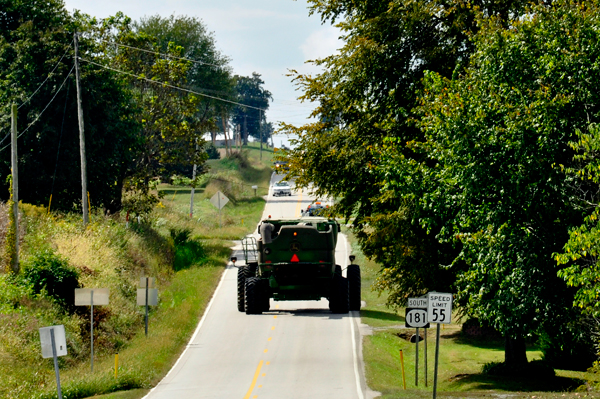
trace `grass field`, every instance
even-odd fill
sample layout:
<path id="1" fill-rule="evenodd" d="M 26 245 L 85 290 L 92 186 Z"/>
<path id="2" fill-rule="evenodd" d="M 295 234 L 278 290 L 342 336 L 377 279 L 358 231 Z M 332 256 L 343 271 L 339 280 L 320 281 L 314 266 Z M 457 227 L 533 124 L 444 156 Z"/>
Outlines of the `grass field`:
<path id="1" fill-rule="evenodd" d="M 415 373 L 416 344 L 409 341 L 416 330 L 404 328 L 404 309 L 392 310 L 385 306 L 387 297 L 371 290 L 372 285 L 377 276 L 379 266 L 368 260 L 361 254 L 356 242 L 349 233 L 350 242 L 357 257 L 356 262 L 361 265 L 363 289 L 362 295 L 367 307 L 361 308 L 361 321 L 371 327 L 372 335 L 364 337 L 363 346 L 367 382 L 370 388 L 381 393 L 381 399 L 404 398 L 432 398 L 434 376 L 436 329 L 433 323 L 427 334 L 427 386 L 425 386 L 425 368 L 424 341 L 419 342 L 419 380 L 416 386 Z M 503 340 L 467 338 L 461 333 L 461 323 L 453 320 L 453 324 L 443 326 L 440 333 L 437 397 L 470 398 L 486 397 L 563 398 L 600 397 L 600 392 L 589 391 L 587 381 L 600 382 L 600 376 L 592 373 L 556 369 L 556 378 L 538 380 L 525 376 L 521 379 L 490 376 L 481 373 L 483 364 L 504 361 L 504 344 Z M 528 345 L 527 356 L 530 361 L 541 359 L 542 353 L 534 345 Z M 404 365 L 404 379 L 403 377 L 400 350 Z M 420 329 L 421 337 L 424 330 Z"/>

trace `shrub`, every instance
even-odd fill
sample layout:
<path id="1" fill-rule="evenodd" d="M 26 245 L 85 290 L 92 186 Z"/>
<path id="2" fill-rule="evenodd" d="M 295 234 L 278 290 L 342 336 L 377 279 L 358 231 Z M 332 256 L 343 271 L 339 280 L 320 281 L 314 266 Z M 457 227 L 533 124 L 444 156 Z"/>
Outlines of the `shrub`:
<path id="1" fill-rule="evenodd" d="M 217 148 L 211 143 L 207 143 L 205 147 L 206 152 L 208 156 L 208 159 L 220 159 L 220 154 Z"/>
<path id="2" fill-rule="evenodd" d="M 50 249 L 45 249 L 28 259 L 25 263 L 23 271 L 24 279 L 30 283 L 35 293 L 39 293 L 45 289 L 48 295 L 52 297 L 63 306 L 70 308 L 74 307 L 74 290 L 80 286 L 78 279 L 79 277 L 77 270 L 68 264 L 68 261 Z"/>

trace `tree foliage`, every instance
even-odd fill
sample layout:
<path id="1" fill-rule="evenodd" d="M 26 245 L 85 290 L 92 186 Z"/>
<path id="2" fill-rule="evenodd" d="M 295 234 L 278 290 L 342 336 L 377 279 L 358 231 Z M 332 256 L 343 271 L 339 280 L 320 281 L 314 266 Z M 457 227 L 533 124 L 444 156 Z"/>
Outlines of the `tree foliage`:
<path id="1" fill-rule="evenodd" d="M 261 126 L 266 125 L 266 116 L 265 112 L 269 107 L 269 100 L 272 100 L 272 94 L 262 86 L 266 83 L 262 79 L 260 74 L 254 72 L 251 77 L 241 76 L 237 75 L 234 77 L 235 81 L 235 91 L 237 96 L 236 101 L 249 107 L 238 106 L 234 109 L 233 116 L 233 123 L 240 126 L 244 139 L 244 144 L 247 144 L 247 137 L 251 136 L 258 140 L 261 138 Z M 266 142 L 270 136 L 268 130 L 263 128 L 263 142 Z"/>
<path id="2" fill-rule="evenodd" d="M 69 17 L 61 2 L 52 0 L 27 2 L 0 1 L 0 91 L 0 102 L 4 111 L 0 119 L 0 131 L 3 138 L 2 147 L 8 143 L 5 136 L 8 132 L 9 103 L 18 103 L 18 146 L 20 175 L 19 190 L 21 201 L 48 206 L 51 194 L 53 209 L 75 210 L 81 207 L 81 187 L 78 125 L 74 75 L 66 79 L 73 66 L 73 35 L 75 31 L 84 32 L 80 45 L 81 55 L 95 60 L 98 48 L 90 38 L 97 22 L 93 19 L 79 14 Z M 87 148 L 89 191 L 92 204 L 113 211 L 121 208 L 121 182 L 130 161 L 131 147 L 135 140 L 136 124 L 131 117 L 133 109 L 128 91 L 113 74 L 84 63 L 81 67 L 81 81 Z M 0 175 L 7 176 L 10 172 L 10 151 L 4 147 L 0 156 Z M 7 190 L 1 190 L 0 197 L 6 199 Z"/>
<path id="3" fill-rule="evenodd" d="M 522 2 L 475 3 L 312 1 L 313 12 L 320 13 L 324 20 L 339 20 L 346 44 L 340 53 L 315 62 L 325 70 L 316 76 L 295 75 L 296 81 L 304 91 L 303 99 L 316 102 L 318 122 L 299 127 L 284 126 L 284 130 L 300 135 L 296 146 L 291 152 L 291 172 L 299 185 L 315 184 L 317 195 L 328 195 L 340 199 L 332 212 L 354 219 L 357 234 L 365 253 L 383 264 L 376 288 L 390 290 L 392 304 L 402 305 L 408 296 L 451 287 L 462 310 L 491 324 L 507 338 L 507 361 L 526 362 L 523 337 L 540 332 L 563 342 L 579 314 L 572 306 L 573 292 L 557 274 L 560 268 L 551 256 L 565 244 L 570 227 L 580 224 L 586 211 L 575 204 L 578 191 L 573 178 L 562 171 L 572 163 L 573 151 L 567 144 L 598 118 L 598 95 L 593 82 L 598 82 L 597 6 L 564 1 L 524 8 Z"/>

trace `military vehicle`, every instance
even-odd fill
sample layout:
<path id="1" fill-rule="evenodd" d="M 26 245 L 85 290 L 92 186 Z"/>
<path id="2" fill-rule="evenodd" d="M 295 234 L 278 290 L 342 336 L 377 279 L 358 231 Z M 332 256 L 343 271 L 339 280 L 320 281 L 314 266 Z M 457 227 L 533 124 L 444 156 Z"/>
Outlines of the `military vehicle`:
<path id="1" fill-rule="evenodd" d="M 251 236 L 242 241 L 247 264 L 238 268 L 237 310 L 251 314 L 259 314 L 269 310 L 271 297 L 276 301 L 311 300 L 329 299 L 329 309 L 335 313 L 346 313 L 350 310 L 359 310 L 361 305 L 361 279 L 359 265 L 353 264 L 355 256 L 350 256 L 351 265 L 347 267 L 346 273 L 347 277 L 343 277 L 341 266 L 335 264 L 335 251 L 340 225 L 336 221 L 321 217 L 304 217 L 297 219 L 267 219 L 260 222 L 258 228 L 261 237 L 256 241 Z"/>

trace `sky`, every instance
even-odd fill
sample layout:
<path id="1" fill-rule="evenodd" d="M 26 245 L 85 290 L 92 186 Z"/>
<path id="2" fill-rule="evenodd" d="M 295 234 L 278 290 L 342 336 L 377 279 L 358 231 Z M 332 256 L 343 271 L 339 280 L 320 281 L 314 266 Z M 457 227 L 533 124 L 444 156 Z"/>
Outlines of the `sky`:
<path id="1" fill-rule="evenodd" d="M 67 9 L 71 14 L 75 9 L 102 19 L 120 11 L 134 20 L 151 15 L 169 16 L 174 14 L 200 18 L 215 38 L 217 48 L 229 58 L 234 74 L 249 76 L 254 72 L 259 73 L 265 82 L 265 88 L 271 92 L 274 100 L 267 111 L 267 119 L 275 125 L 281 121 L 298 125 L 306 123 L 313 106 L 309 103 L 302 103 L 296 99 L 302 94 L 286 75 L 291 68 L 301 73 L 318 73 L 319 69 L 305 61 L 327 56 L 336 52 L 342 45 L 339 30 L 328 23 L 322 24 L 319 15 L 309 16 L 307 0 L 115 0 L 63 0 Z M 274 137 L 275 147 L 289 143 L 287 137 L 280 135 Z"/>

